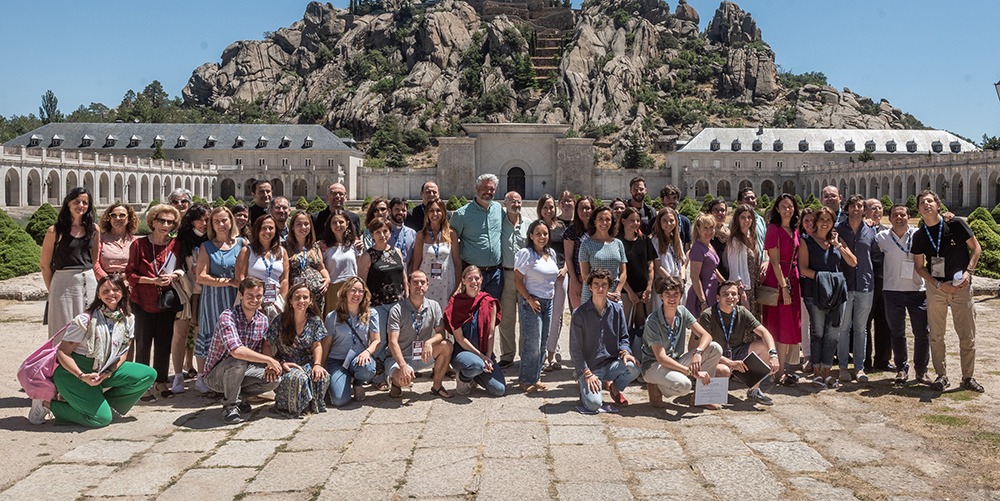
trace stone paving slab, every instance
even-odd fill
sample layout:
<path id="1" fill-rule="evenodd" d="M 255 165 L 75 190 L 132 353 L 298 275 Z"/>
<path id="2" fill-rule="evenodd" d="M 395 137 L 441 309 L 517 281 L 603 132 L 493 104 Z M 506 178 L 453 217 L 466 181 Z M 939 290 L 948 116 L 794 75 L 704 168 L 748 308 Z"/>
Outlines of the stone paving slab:
<path id="1" fill-rule="evenodd" d="M 551 447 L 551 455 L 553 459 L 555 478 L 561 482 L 610 482 L 621 481 L 623 474 L 623 469 L 612 447 L 605 445 L 601 446 L 587 445 L 562 445 Z"/>
<path id="2" fill-rule="evenodd" d="M 198 499 L 232 499 L 242 492 L 250 479 L 257 474 L 256 468 L 196 468 L 187 471 L 172 485 L 157 498 L 160 501 L 190 501 Z"/>
<path id="3" fill-rule="evenodd" d="M 238 431 L 234 438 L 238 440 L 258 440 L 265 437 L 271 440 L 282 440 L 289 437 L 302 426 L 303 421 L 299 419 L 295 419 L 279 417 L 273 413 L 266 418 L 250 421 Z"/>
<path id="4" fill-rule="evenodd" d="M 54 461 L 58 463 L 86 463 L 117 464 L 127 462 L 134 456 L 150 448 L 154 442 L 146 442 L 119 440 L 97 440 L 90 442 L 85 442 Z"/>
<path id="5" fill-rule="evenodd" d="M 192 467 L 202 456 L 198 453 L 158 453 L 152 452 L 145 455 L 137 462 L 116 471 L 114 475 L 100 483 L 97 488 L 88 492 L 89 495 L 104 497 L 108 496 L 151 495 L 157 494 L 175 478 L 180 476 L 184 471 Z"/>
<path id="6" fill-rule="evenodd" d="M 497 422 L 488 424 L 486 428 L 486 436 L 484 444 L 484 456 L 491 458 L 519 458 L 545 456 L 549 445 L 548 434 L 543 424 L 533 422 Z"/>
<path id="7" fill-rule="evenodd" d="M 751 448 L 769 459 L 780 468 L 786 471 L 794 473 L 805 472 L 825 472 L 833 465 L 813 449 L 802 442 L 761 442 L 746 444 Z"/>
<path id="8" fill-rule="evenodd" d="M 690 468 L 681 468 L 677 469 L 668 469 L 635 473 L 638 483 L 637 492 L 641 495 L 656 499 L 671 500 L 690 500 L 693 493 L 701 493 L 704 489 L 701 481 Z"/>
<path id="9" fill-rule="evenodd" d="M 406 469 L 406 461 L 393 461 L 375 460 L 370 462 L 356 463 L 339 463 L 325 483 L 324 489 L 320 493 L 317 499 L 325 501 L 353 500 L 366 501 L 377 499 L 386 499 L 400 486 Z"/>
<path id="10" fill-rule="evenodd" d="M 307 451 L 303 452 L 279 452 L 272 458 L 245 490 L 251 492 L 270 492 L 310 490 L 321 486 L 329 476 L 331 470 L 340 458 L 340 454 L 327 451 Z"/>
<path id="11" fill-rule="evenodd" d="M 365 426 L 352 442 L 344 453 L 342 461 L 347 462 L 390 461 L 409 459 L 417 439 L 424 426 L 423 422 L 404 425 L 385 425 L 385 424 Z"/>
<path id="12" fill-rule="evenodd" d="M 211 456 L 204 462 L 203 466 L 259 467 L 264 466 L 269 458 L 273 455 L 276 448 L 282 445 L 282 442 L 271 440 L 246 441 L 230 440 L 224 444 Z"/>
<path id="13" fill-rule="evenodd" d="M 684 445 L 689 457 L 722 456 L 734 456 L 750 454 L 750 451 L 737 435 L 728 428 L 703 426 L 691 426 L 680 437 Z"/>
<path id="14" fill-rule="evenodd" d="M 44 498 L 48 501 L 74 500 L 79 497 L 81 492 L 94 487 L 113 473 L 115 467 L 106 465 L 54 464 L 41 467 L 0 494 L 0 501 L 22 501 L 36 499 L 40 493 L 44 493 Z"/>
<path id="15" fill-rule="evenodd" d="M 228 438 L 229 434 L 226 430 L 214 430 L 212 431 L 178 431 L 170 435 L 163 441 L 155 445 L 155 451 L 160 452 L 207 452 L 215 448 L 219 443 Z"/>
<path id="16" fill-rule="evenodd" d="M 814 501 L 859 501 L 849 489 L 836 487 L 809 477 L 795 477 L 789 479 L 789 483 L 798 491 Z"/>
<path id="17" fill-rule="evenodd" d="M 476 497 L 477 501 L 505 501 L 513 499 L 520 501 L 546 500 L 550 499 L 549 489 L 551 484 L 548 466 L 543 458 L 524 458 L 510 459 L 484 459 L 479 488 Z"/>
<path id="18" fill-rule="evenodd" d="M 852 474 L 870 484 L 875 488 L 884 491 L 889 494 L 910 494 L 931 493 L 931 487 L 922 479 L 907 469 L 901 466 L 878 466 L 873 465 L 856 467 L 851 470 Z"/>
<path id="19" fill-rule="evenodd" d="M 711 486 L 713 491 L 722 499 L 775 499 L 780 497 L 785 490 L 774 475 L 761 460 L 753 456 L 737 456 L 735 457 L 713 457 L 701 459 L 695 463 L 695 467 Z"/>
<path id="20" fill-rule="evenodd" d="M 461 448 L 430 448 L 418 449 L 414 452 L 412 461 L 406 473 L 406 483 L 398 494 L 403 497 L 424 499 L 462 496 L 479 490 L 479 478 L 476 474 L 479 452 L 479 447 L 465 447 Z"/>
<path id="21" fill-rule="evenodd" d="M 557 484 L 558 499 L 561 501 L 590 501 L 596 499 L 629 499 L 633 497 L 625 484 L 617 483 L 598 482 L 600 483 L 561 483 Z"/>
<path id="22" fill-rule="evenodd" d="M 549 440 L 552 445 L 608 445 L 608 438 L 605 434 L 603 427 L 587 426 L 566 425 L 564 426 L 553 426 L 549 428 Z"/>
<path id="23" fill-rule="evenodd" d="M 301 429 L 285 446 L 285 450 L 290 451 L 323 451 L 330 454 L 342 452 L 346 449 L 348 445 L 355 437 L 355 432 L 343 430 L 329 430 L 308 432 Z"/>

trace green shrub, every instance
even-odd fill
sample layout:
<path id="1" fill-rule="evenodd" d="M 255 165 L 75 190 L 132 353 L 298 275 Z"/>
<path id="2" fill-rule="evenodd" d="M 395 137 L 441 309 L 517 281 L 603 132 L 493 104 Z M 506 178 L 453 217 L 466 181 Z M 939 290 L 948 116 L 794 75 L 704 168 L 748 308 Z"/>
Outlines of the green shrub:
<path id="1" fill-rule="evenodd" d="M 883 210 L 884 214 L 888 214 L 890 208 L 894 205 L 894 201 L 887 195 L 883 195 L 880 200 L 883 206 Z"/>
<path id="2" fill-rule="evenodd" d="M 664 207 L 663 206 L 661 199 L 657 198 L 653 199 L 647 194 L 644 198 L 644 202 L 654 208 L 657 212 Z"/>
<path id="3" fill-rule="evenodd" d="M 299 196 L 301 197 L 295 202 L 296 209 L 301 211 L 304 210 L 308 210 L 309 204 L 308 200 L 303 196 Z"/>
<path id="4" fill-rule="evenodd" d="M 40 248 L 29 234 L 12 220 L 5 211 L 0 210 L 0 281 L 40 271 L 39 265 L 40 257 Z"/>
<path id="5" fill-rule="evenodd" d="M 231 209 L 234 206 L 240 202 L 232 195 L 226 199 L 225 204 L 226 207 Z"/>
<path id="6" fill-rule="evenodd" d="M 192 204 L 203 204 L 208 205 L 209 201 L 206 199 L 197 195 L 193 195 L 192 200 Z"/>
<path id="7" fill-rule="evenodd" d="M 146 208 L 146 212 L 147 211 L 151 208 L 156 205 L 159 205 L 161 202 L 157 199 L 152 199 L 149 203 Z"/>
<path id="8" fill-rule="evenodd" d="M 25 229 L 38 245 L 42 244 L 46 233 L 49 227 L 55 224 L 59 212 L 51 204 L 44 203 L 32 214 L 28 221 Z"/>
<path id="9" fill-rule="evenodd" d="M 680 203 L 677 208 L 677 212 L 687 217 L 693 222 L 700 212 L 700 204 L 690 197 L 685 197 Z"/>
<path id="10" fill-rule="evenodd" d="M 1000 279 L 1000 250 L 996 250 L 992 249 L 988 250 L 984 249 L 979 260 L 975 274 L 979 276 L 982 276 L 990 278 Z"/>
<path id="11" fill-rule="evenodd" d="M 316 196 L 308 205 L 307 211 L 311 213 L 315 213 L 322 212 L 326 207 L 326 203 L 320 196 Z"/>
<path id="12" fill-rule="evenodd" d="M 999 203 L 992 209 L 991 214 L 996 222 L 1000 223 L 1000 203 Z"/>
<path id="13" fill-rule="evenodd" d="M 1000 233 L 1000 226 L 998 226 L 991 213 L 985 207 L 978 207 L 968 216 L 967 221 L 970 225 L 976 221 L 983 221 L 993 232 Z M 1000 250 L 999 246 L 997 250 Z"/>
<path id="14" fill-rule="evenodd" d="M 372 195 L 368 195 L 363 201 L 362 206 L 362 210 L 367 210 L 368 206 L 370 205 L 374 198 Z"/>
<path id="15" fill-rule="evenodd" d="M 214 203 L 212 205 L 213 208 L 221 207 L 226 205 L 226 200 L 221 197 L 218 197 Z"/>
<path id="16" fill-rule="evenodd" d="M 469 203 L 468 199 L 464 196 L 459 198 L 453 195 L 448 199 L 446 206 L 446 210 L 453 211 L 458 209 Z"/>
<path id="17" fill-rule="evenodd" d="M 970 217 L 969 224 L 980 244 L 983 249 L 990 249 L 1000 251 L 1000 234 L 997 233 L 996 223 L 991 224 L 981 219 L 972 220 Z"/>
<path id="18" fill-rule="evenodd" d="M 910 195 L 905 202 L 906 207 L 907 205 L 909 217 L 916 217 L 918 213 L 917 208 L 917 200 L 915 195 Z"/>

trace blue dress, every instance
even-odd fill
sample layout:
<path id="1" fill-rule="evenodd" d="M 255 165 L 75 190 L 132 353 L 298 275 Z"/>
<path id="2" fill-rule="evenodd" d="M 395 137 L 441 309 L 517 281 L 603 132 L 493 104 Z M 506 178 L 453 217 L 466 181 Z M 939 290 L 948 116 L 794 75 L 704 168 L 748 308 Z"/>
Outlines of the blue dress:
<path id="1" fill-rule="evenodd" d="M 195 356 L 206 357 L 209 349 L 214 331 L 219 317 L 225 309 L 230 308 L 236 303 L 237 289 L 233 287 L 221 287 L 203 286 L 202 290 L 195 351 Z M 221 278 L 233 278 L 237 256 L 244 245 L 242 239 L 237 239 L 233 246 L 225 251 L 221 250 L 210 240 L 203 243 L 209 262 L 209 273 L 212 277 Z"/>

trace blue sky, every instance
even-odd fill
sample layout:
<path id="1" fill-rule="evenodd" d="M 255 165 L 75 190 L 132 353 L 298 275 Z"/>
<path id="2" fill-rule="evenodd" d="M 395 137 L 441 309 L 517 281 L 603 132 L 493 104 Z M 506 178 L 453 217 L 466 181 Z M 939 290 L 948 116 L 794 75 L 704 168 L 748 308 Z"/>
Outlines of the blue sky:
<path id="1" fill-rule="evenodd" d="M 985 0 L 938 1 L 918 0 L 843 0 L 839 1 L 745 0 L 737 4 L 752 13 L 782 68 L 796 72 L 823 71 L 836 88 L 848 87 L 860 94 L 885 99 L 932 127 L 946 129 L 978 141 L 984 133 L 1000 136 L 1000 101 L 992 84 L 1000 80 L 1000 59 L 994 55 L 1000 44 L 1000 30 L 996 29 L 996 3 Z M 10 48 L 0 62 L 0 115 L 37 113 L 41 95 L 48 89 L 54 90 L 64 114 L 93 101 L 115 107 L 129 88 L 138 91 L 156 78 L 172 96 L 179 95 L 193 69 L 206 62 L 218 62 L 223 49 L 235 40 L 262 38 L 262 34 L 301 20 L 307 1 L 279 0 L 128 2 L 99 0 L 92 2 L 58 0 L 49 2 L 9 2 L 4 5 L 0 28 Z M 701 15 L 701 26 L 704 30 L 719 4 L 717 0 L 688 0 Z M 333 5 L 344 7 L 348 0 L 336 0 Z"/>

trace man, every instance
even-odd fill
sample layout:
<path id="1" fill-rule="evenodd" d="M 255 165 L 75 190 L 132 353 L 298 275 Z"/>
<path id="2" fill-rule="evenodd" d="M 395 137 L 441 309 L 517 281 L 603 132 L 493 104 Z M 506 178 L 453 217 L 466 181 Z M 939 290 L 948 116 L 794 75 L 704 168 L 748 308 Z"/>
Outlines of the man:
<path id="1" fill-rule="evenodd" d="M 503 212 L 501 204 L 493 200 L 499 179 L 495 175 L 487 173 L 479 176 L 476 182 L 476 196 L 473 201 L 455 211 L 450 222 L 460 240 L 460 253 L 463 269 L 472 264 L 479 268 L 483 277 L 483 290 L 496 299 L 501 300 L 503 285 L 503 276 L 501 266 L 501 239 Z"/>
<path id="2" fill-rule="evenodd" d="M 840 382 L 848 382 L 852 380 L 848 367 L 849 353 L 853 353 L 856 378 L 859 383 L 867 383 L 869 379 L 864 370 L 864 363 L 866 359 L 867 321 L 872 307 L 874 292 L 874 270 L 872 260 L 872 253 L 876 234 L 874 229 L 864 222 L 865 212 L 863 198 L 859 195 L 853 195 L 848 198 L 846 206 L 847 218 L 835 226 L 837 234 L 858 260 L 854 268 L 841 263 L 847 284 L 848 296 L 839 333 L 838 349 L 839 375 Z"/>
<path id="3" fill-rule="evenodd" d="M 517 331 L 515 327 L 518 295 L 516 287 L 514 266 L 516 253 L 524 247 L 527 237 L 526 231 L 528 224 L 521 216 L 522 198 L 519 193 L 512 191 L 506 194 L 504 201 L 504 216 L 502 221 L 501 242 L 501 250 L 503 274 L 503 290 L 501 300 L 501 309 L 503 313 L 500 323 L 500 359 L 497 363 L 501 368 L 505 368 L 513 363 L 516 352 Z"/>
<path id="4" fill-rule="evenodd" d="M 313 220 L 314 229 L 317 239 L 323 239 L 329 230 L 328 220 L 331 213 L 337 211 L 343 211 L 346 215 L 349 221 L 353 226 L 355 235 L 361 236 L 359 215 L 352 211 L 344 209 L 347 198 L 346 187 L 340 183 L 332 183 L 327 190 L 327 207 L 318 213 L 314 215 Z"/>
<path id="5" fill-rule="evenodd" d="M 864 363 L 867 370 L 891 372 L 896 371 L 896 367 L 891 364 L 892 352 L 892 346 L 890 333 L 886 320 L 883 292 L 884 276 L 884 252 L 877 244 L 871 253 L 874 272 L 874 284 L 873 306 L 867 322 L 868 334 L 866 344 L 866 352 L 868 356 Z M 881 221 L 883 216 L 883 208 L 880 200 L 873 197 L 865 201 L 865 224 L 870 225 L 877 235 L 888 229 Z"/>
<path id="6" fill-rule="evenodd" d="M 425 298 L 429 282 L 424 271 L 415 270 L 409 276 L 409 296 L 393 306 L 389 313 L 387 326 L 389 351 L 392 357 L 386 370 L 391 381 L 390 396 L 398 398 L 402 393 L 402 388 L 411 386 L 417 372 L 433 367 L 433 380 L 431 393 L 446 399 L 453 396 L 442 387 L 443 380 L 448 369 L 453 349 L 451 344 L 444 336 L 445 331 L 441 306 L 437 301 Z"/>
<path id="7" fill-rule="evenodd" d="M 427 181 L 422 185 L 420 193 L 422 204 L 413 208 L 410 214 L 406 217 L 405 224 L 408 227 L 418 232 L 423 230 L 424 219 L 426 211 L 426 207 L 429 202 L 440 197 L 438 186 L 434 181 Z"/>
<path id="8" fill-rule="evenodd" d="M 269 213 L 274 220 L 277 231 L 276 235 L 283 244 L 287 240 L 288 232 L 287 222 L 290 211 L 290 203 L 288 199 L 282 196 L 274 198 L 271 203 Z"/>
<path id="9" fill-rule="evenodd" d="M 974 378 L 975 358 L 975 315 L 971 291 L 972 274 L 978 262 L 981 252 L 980 244 L 966 222 L 957 218 L 947 221 L 943 220 L 940 214 L 941 201 L 937 194 L 930 190 L 924 190 L 918 198 L 918 208 L 925 225 L 923 229 L 915 233 L 911 249 L 914 259 L 915 271 L 927 282 L 927 299 L 931 357 L 937 376 L 930 389 L 941 392 L 949 386 L 946 370 L 944 338 L 948 308 L 952 310 L 953 324 L 959 339 L 960 358 L 963 378 L 961 388 L 981 393 L 985 390 Z"/>
<path id="10" fill-rule="evenodd" d="M 252 186 L 253 202 L 249 209 L 250 218 L 248 224 L 252 227 L 256 219 L 266 214 L 272 198 L 272 190 L 271 183 L 265 179 L 255 180 Z"/>
<path id="11" fill-rule="evenodd" d="M 204 379 L 210 389 L 223 393 L 223 421 L 229 424 L 240 423 L 251 410 L 250 404 L 241 398 L 261 394 L 276 389 L 282 370 L 280 363 L 263 352 L 265 334 L 268 328 L 268 319 L 260 309 L 264 293 L 264 283 L 260 279 L 249 277 L 240 282 L 239 291 L 242 297 L 240 304 L 225 310 L 219 317 L 206 360 Z"/>
<path id="12" fill-rule="evenodd" d="M 691 222 L 685 215 L 678 213 L 678 227 L 685 252 L 690 249 L 692 242 L 692 230 Z M 663 206 L 673 208 L 676 212 L 680 197 L 680 191 L 676 186 L 670 185 L 666 185 L 660 192 L 660 196 Z"/>
<path id="13" fill-rule="evenodd" d="M 638 210 L 639 212 L 642 225 L 642 230 L 645 235 L 650 235 L 652 231 L 652 226 L 655 222 L 656 211 L 650 205 L 645 203 L 645 199 L 647 192 L 645 181 L 643 177 L 637 176 L 630 180 L 629 188 L 631 196 L 628 205 Z"/>
<path id="14" fill-rule="evenodd" d="M 831 209 L 836 214 L 837 218 L 836 222 L 839 223 L 843 221 L 844 217 L 841 205 L 842 203 L 842 197 L 837 186 L 830 185 L 823 188 L 821 192 L 821 204 Z"/>
<path id="15" fill-rule="evenodd" d="M 624 310 L 619 303 L 607 299 L 612 277 L 606 269 L 595 269 L 587 278 L 587 284 L 592 292 L 592 297 L 573 312 L 570 331 L 570 353 L 579 378 L 581 401 L 588 411 L 595 412 L 603 405 L 602 388 L 608 390 L 614 402 L 625 407 L 629 402 L 621 392 L 641 374 L 637 361 L 631 353 L 627 324 Z"/>
<path id="16" fill-rule="evenodd" d="M 904 205 L 898 204 L 891 207 L 889 214 L 891 228 L 879 232 L 876 237 L 876 244 L 883 254 L 884 288 L 882 295 L 884 302 L 885 320 L 888 326 L 897 374 L 895 380 L 897 384 L 904 384 L 908 378 L 907 347 L 905 328 L 905 317 L 908 312 L 914 339 L 913 361 L 915 366 L 916 380 L 924 385 L 932 383 L 927 374 L 929 358 L 929 345 L 926 291 L 924 282 L 920 275 L 914 272 L 914 259 L 910 253 L 914 235 L 918 231 L 908 225 L 908 208 Z"/>
<path id="17" fill-rule="evenodd" d="M 719 302 L 714 306 L 704 311 L 699 318 L 699 324 L 710 333 L 715 342 L 721 346 L 723 353 L 716 371 L 720 377 L 728 377 L 733 371 L 744 372 L 748 369 L 743 361 L 752 351 L 763 360 L 768 361 L 772 375 L 779 371 L 778 355 L 772 335 L 746 308 L 738 305 L 740 289 L 739 283 L 732 281 L 725 281 L 719 285 Z M 758 383 L 747 390 L 747 400 L 764 405 L 773 405 L 773 400 L 761 391 Z"/>
<path id="18" fill-rule="evenodd" d="M 767 221 L 757 211 L 757 198 L 754 191 L 750 188 L 743 188 L 738 194 L 738 199 L 739 203 L 748 205 L 754 209 L 755 221 L 755 230 L 757 238 L 758 251 L 758 255 L 766 257 L 764 250 L 764 245 L 767 226 Z"/>
<path id="19" fill-rule="evenodd" d="M 414 245 L 416 238 L 416 232 L 411 228 L 404 226 L 404 222 L 407 214 L 407 202 L 401 198 L 395 196 L 389 203 L 390 217 L 390 232 L 389 245 L 398 249 L 402 256 L 404 271 L 408 270 L 410 259 L 413 253 Z"/>

